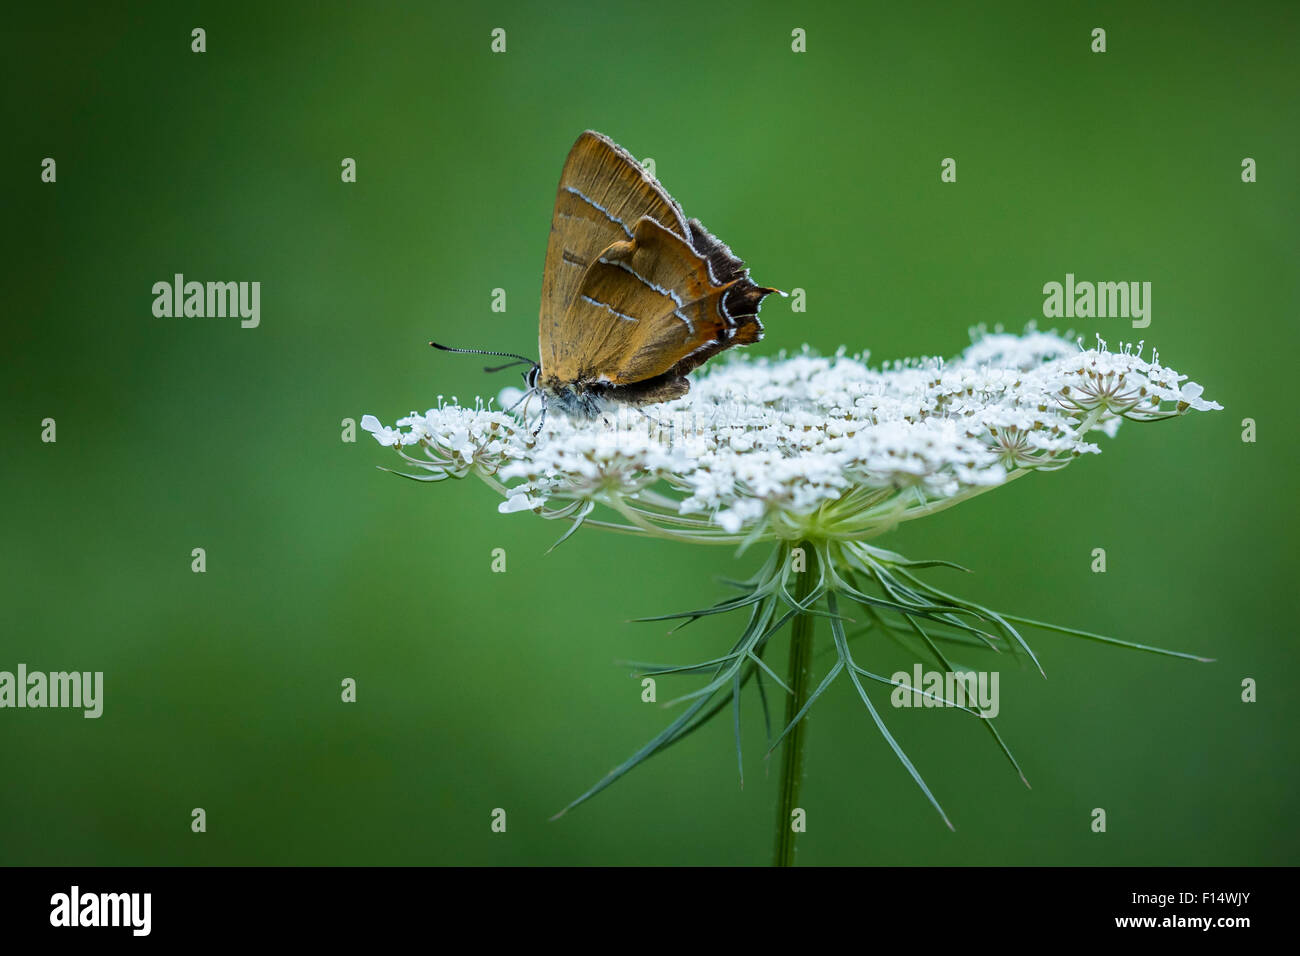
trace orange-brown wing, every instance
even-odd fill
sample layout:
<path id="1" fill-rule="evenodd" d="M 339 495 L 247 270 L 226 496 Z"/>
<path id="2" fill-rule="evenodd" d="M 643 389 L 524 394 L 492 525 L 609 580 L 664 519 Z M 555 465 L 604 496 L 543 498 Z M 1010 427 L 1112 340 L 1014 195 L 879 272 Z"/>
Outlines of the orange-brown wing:
<path id="1" fill-rule="evenodd" d="M 681 377 L 723 348 L 758 341 L 763 331 L 756 314 L 762 298 L 773 290 L 755 286 L 748 278 L 742 262 L 692 219 L 687 228 L 695 244 L 649 217 L 642 217 L 634 226 L 632 239 L 613 242 L 591 264 L 559 328 L 582 333 L 584 346 L 578 353 L 561 352 L 552 373 L 562 381 L 603 382 L 619 386 L 634 385 L 660 376 Z"/>
<path id="2" fill-rule="evenodd" d="M 591 130 L 578 137 L 565 163 L 558 188 L 545 263 L 539 325 L 539 357 L 545 373 L 556 371 L 586 340 L 585 329 L 564 324 L 588 268 L 612 242 L 631 240 L 636 222 L 647 215 L 689 239 L 689 227 L 676 203 L 633 157 L 608 138 Z"/>

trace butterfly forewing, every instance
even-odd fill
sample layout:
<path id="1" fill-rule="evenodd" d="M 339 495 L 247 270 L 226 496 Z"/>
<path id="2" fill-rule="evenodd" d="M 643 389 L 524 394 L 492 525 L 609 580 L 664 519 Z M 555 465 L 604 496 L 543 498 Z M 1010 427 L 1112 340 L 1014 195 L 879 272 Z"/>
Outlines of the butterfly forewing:
<path id="1" fill-rule="evenodd" d="M 581 330 L 566 326 L 564 320 L 588 268 L 612 242 L 631 240 L 636 222 L 646 215 L 687 237 L 688 227 L 678 206 L 630 155 L 600 133 L 586 131 L 577 139 L 564 165 L 555 204 L 545 266 L 539 328 L 539 353 L 544 370 L 557 373 L 567 370 L 567 361 L 581 346 Z"/>

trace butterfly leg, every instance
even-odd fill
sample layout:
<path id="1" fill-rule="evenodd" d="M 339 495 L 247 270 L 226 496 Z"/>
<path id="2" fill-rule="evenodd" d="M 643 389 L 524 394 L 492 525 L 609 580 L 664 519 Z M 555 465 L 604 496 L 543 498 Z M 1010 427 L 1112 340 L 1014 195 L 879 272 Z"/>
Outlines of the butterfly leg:
<path id="1" fill-rule="evenodd" d="M 545 393 L 541 393 L 541 401 L 542 407 L 537 426 L 532 433 L 533 438 L 536 439 L 544 424 L 548 405 Z"/>
<path id="2" fill-rule="evenodd" d="M 639 406 L 630 406 L 643 417 L 658 427 L 661 428 L 665 427 L 664 423 L 659 419 L 651 415 Z"/>
<path id="3" fill-rule="evenodd" d="M 529 399 L 537 392 L 536 387 L 525 392 L 510 408 L 506 410 L 507 414 L 513 413 L 515 409 Z"/>

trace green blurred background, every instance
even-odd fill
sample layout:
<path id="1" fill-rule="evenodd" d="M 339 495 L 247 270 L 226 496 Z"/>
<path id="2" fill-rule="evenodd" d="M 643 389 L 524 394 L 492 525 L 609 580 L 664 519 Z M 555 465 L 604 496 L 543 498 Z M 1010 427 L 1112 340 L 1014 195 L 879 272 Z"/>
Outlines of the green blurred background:
<path id="1" fill-rule="evenodd" d="M 960 351 L 971 325 L 1041 320 L 1043 283 L 1078 278 L 1153 282 L 1153 324 L 1139 334 L 1119 319 L 1077 321 L 1075 330 L 1116 342 L 1140 334 L 1226 410 L 1122 431 L 1102 454 L 905 528 L 881 544 L 977 569 L 953 587 L 998 608 L 1218 658 L 1202 665 L 1031 633 L 1050 679 L 1003 663 L 1001 728 L 1035 788 L 1027 791 L 979 727 L 951 710 L 883 712 L 958 828 L 949 833 L 881 740 L 848 684 L 837 685 L 810 718 L 802 864 L 1277 864 L 1297 862 L 1295 451 L 1284 411 L 1297 349 L 1297 5 L 1089 4 L 1087 11 L 1004 4 L 809 5 L 676 2 L 655 4 L 41 4 L 7 11 L 4 32 L 5 385 L 0 669 L 105 671 L 105 712 L 0 710 L 0 863 L 20 864 L 765 864 L 771 856 L 776 771 L 764 778 L 758 704 L 746 712 L 747 784 L 739 789 L 729 722 L 719 721 L 556 823 L 547 818 L 656 732 L 672 715 L 642 701 L 620 658 L 686 663 L 719 654 L 740 622 L 714 619 L 673 635 L 627 618 L 699 606 L 761 557 L 584 532 L 546 556 L 561 528 L 523 513 L 504 517 L 478 482 L 420 486 L 375 470 L 396 460 L 366 437 L 342 443 L 340 421 L 373 412 L 386 423 L 443 395 L 493 394 L 516 376 L 483 377 L 478 361 L 431 353 L 429 338 L 532 353 L 547 231 L 560 166 L 576 134 L 591 126 L 655 163 L 665 187 L 748 261 L 758 282 L 807 289 L 807 313 L 769 299 L 762 355 L 796 346 L 870 348 L 875 359 Z M 153 317 L 151 285 L 178 272 L 191 279 L 261 281 L 261 322 Z M 341 678 L 358 680 L 358 703 L 340 703 Z M 208 833 L 190 833 L 191 808 L 207 809 Z M 1094 547 L 1107 548 L 1109 573 L 1089 572 Z M 1240 702 L 1242 678 L 1259 681 L 1259 702 Z M 1092 808 L 1108 810 L 1108 833 L 1090 832 Z M 1107 29 L 1107 53 L 1090 53 L 1090 30 Z M 358 182 L 340 182 L 341 158 L 357 159 Z M 507 29 L 507 53 L 489 52 L 492 28 Z M 958 182 L 940 183 L 942 158 L 957 159 Z M 39 182 L 45 156 L 57 159 L 57 184 Z M 507 834 L 489 831 L 495 807 L 509 811 Z M 44 417 L 57 419 L 57 444 L 39 441 Z M 191 53 L 191 28 L 207 30 L 207 53 Z M 1258 442 L 1241 442 L 1242 418 L 1258 420 Z M 190 572 L 193 547 L 206 548 L 207 573 Z M 1245 156 L 1258 161 L 1258 183 L 1239 178 Z M 507 313 L 489 311 L 495 287 L 508 291 Z M 807 53 L 790 52 L 793 28 L 807 30 Z M 507 549 L 508 573 L 490 573 L 496 547 Z M 660 681 L 660 700 L 696 684 Z M 907 662 L 882 649 L 878 668 Z"/>

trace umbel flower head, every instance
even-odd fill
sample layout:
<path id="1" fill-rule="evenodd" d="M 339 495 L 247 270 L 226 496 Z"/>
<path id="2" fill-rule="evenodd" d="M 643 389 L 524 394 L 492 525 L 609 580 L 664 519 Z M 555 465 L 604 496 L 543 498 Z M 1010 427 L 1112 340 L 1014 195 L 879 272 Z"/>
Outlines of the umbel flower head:
<path id="1" fill-rule="evenodd" d="M 642 674 L 706 673 L 710 682 L 684 698 L 693 704 L 663 733 L 572 804 L 586 799 L 650 756 L 697 728 L 751 680 L 774 679 L 789 695 L 786 727 L 770 747 L 789 735 L 836 675 L 847 672 L 882 734 L 936 808 L 938 803 L 889 733 L 860 680 L 899 684 L 857 665 L 838 603 L 847 599 L 866 611 L 865 629 L 914 642 L 919 655 L 953 671 L 941 647 L 944 642 L 1017 650 L 1037 662 L 1015 625 L 1027 624 L 1144 650 L 1192 657 L 996 612 L 937 590 L 915 574 L 923 566 L 868 543 L 903 522 L 936 512 L 1036 471 L 1053 471 L 1100 450 L 1099 439 L 1114 436 L 1122 421 L 1149 422 L 1222 407 L 1202 398 L 1202 389 L 1136 344 L 1111 351 L 1099 337 L 1095 347 L 1031 328 L 1023 335 L 977 330 L 972 344 L 956 359 L 907 359 L 872 368 L 864 355 L 802 353 L 767 359 L 734 358 L 703 370 L 686 397 L 644 410 L 617 408 L 591 420 L 545 415 L 539 427 L 479 399 L 471 407 L 441 400 L 424 414 L 413 412 L 390 429 L 368 414 L 361 425 L 406 460 L 406 477 L 429 482 L 475 475 L 497 492 L 502 513 L 530 512 L 569 524 L 561 541 L 585 524 L 621 532 L 741 547 L 772 541 L 771 558 L 735 599 L 677 616 L 688 620 L 731 610 L 748 610 L 750 622 L 728 656 L 696 666 L 643 668 Z M 837 662 L 812 694 L 802 694 L 777 677 L 762 657 L 785 622 L 816 613 L 830 620 Z M 1011 756 L 991 720 L 984 720 L 1003 751 Z"/>
<path id="2" fill-rule="evenodd" d="M 413 412 L 388 429 L 368 414 L 361 423 L 383 445 L 395 446 L 425 481 L 476 474 L 502 494 L 501 512 L 526 511 L 579 522 L 604 505 L 611 520 L 594 521 L 619 530 L 717 543 L 750 543 L 757 540 L 864 540 L 920 515 L 944 508 L 1032 471 L 1060 468 L 1082 455 L 1100 452 L 1093 438 L 1113 435 L 1121 420 L 1151 421 L 1222 406 L 1201 399 L 1201 388 L 1133 346 L 1111 353 L 1102 341 L 1089 350 L 1053 334 L 1030 331 L 1027 335 L 984 334 L 956 360 L 915 359 L 873 370 L 862 356 L 801 354 L 773 359 L 736 359 L 703 372 L 687 397 L 643 411 L 618 407 L 603 418 L 585 420 L 549 415 L 535 436 L 524 422 L 481 401 L 469 408 L 443 402 L 423 414 Z"/>

